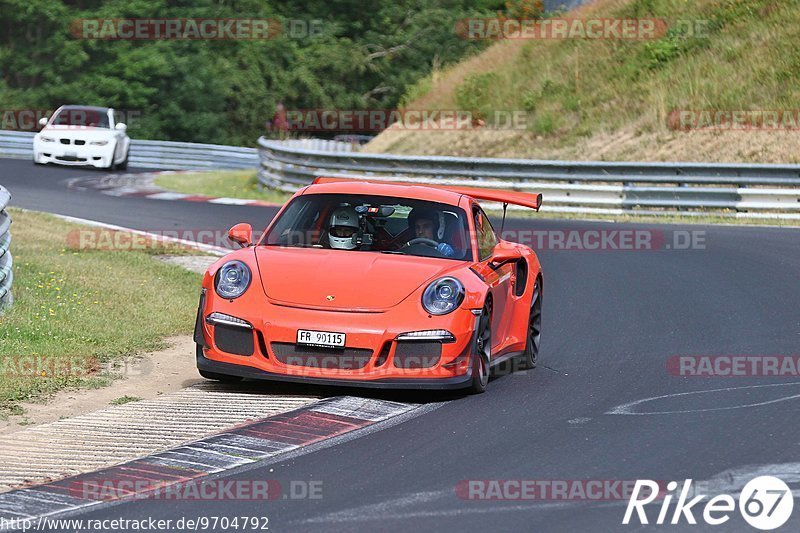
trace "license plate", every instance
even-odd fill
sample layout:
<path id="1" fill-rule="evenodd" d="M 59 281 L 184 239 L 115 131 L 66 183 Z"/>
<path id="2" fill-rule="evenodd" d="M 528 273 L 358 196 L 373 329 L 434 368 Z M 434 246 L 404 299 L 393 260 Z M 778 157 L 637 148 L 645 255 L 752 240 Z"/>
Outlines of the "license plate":
<path id="1" fill-rule="evenodd" d="M 69 151 L 68 151 L 64 153 L 66 157 L 77 158 L 77 152 Z"/>
<path id="2" fill-rule="evenodd" d="M 297 344 L 337 348 L 344 348 L 346 335 L 343 333 L 329 332 L 310 330 L 297 330 Z"/>

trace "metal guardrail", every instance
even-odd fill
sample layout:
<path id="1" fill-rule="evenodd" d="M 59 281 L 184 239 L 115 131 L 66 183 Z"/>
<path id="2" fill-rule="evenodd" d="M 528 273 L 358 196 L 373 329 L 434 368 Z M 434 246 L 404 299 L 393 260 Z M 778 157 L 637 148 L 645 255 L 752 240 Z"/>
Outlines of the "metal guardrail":
<path id="1" fill-rule="evenodd" d="M 11 196 L 8 190 L 0 185 L 0 310 L 10 303 L 12 298 L 11 291 L 11 286 L 13 281 L 12 258 L 10 249 L 11 241 L 11 234 L 9 230 L 11 223 L 11 219 L 5 210 L 6 206 L 10 203 Z"/>
<path id="2" fill-rule="evenodd" d="M 129 162 L 129 166 L 166 170 L 201 170 L 224 169 L 245 169 L 258 167 L 258 154 L 255 148 L 210 144 L 132 139 L 131 144 Z M 0 157 L 32 159 L 33 139 L 35 133 L 5 130 L 0 130 Z M 320 139 L 282 140 L 285 145 L 302 149 L 332 152 L 347 152 L 358 151 L 359 145 L 352 143 Z"/>
<path id="3" fill-rule="evenodd" d="M 744 218 L 773 218 L 800 219 L 800 165 L 677 163 L 590 162 L 393 155 L 362 153 L 351 143 L 314 139 L 275 141 L 262 138 L 258 139 L 259 149 L 206 144 L 132 139 L 129 163 L 133 166 L 169 170 L 245 169 L 260 166 L 259 179 L 265 185 L 286 190 L 294 190 L 309 183 L 318 175 L 366 175 L 373 179 L 387 178 L 408 181 L 447 183 L 542 192 L 545 202 L 542 211 L 599 214 L 677 214 L 685 216 L 717 215 Z M 0 157 L 31 158 L 33 133 L 0 130 Z"/>
<path id="4" fill-rule="evenodd" d="M 171 170 L 252 169 L 258 165 L 257 150 L 253 148 L 208 144 L 131 139 L 129 166 Z"/>
<path id="5" fill-rule="evenodd" d="M 258 167 L 257 149 L 253 148 L 208 144 L 162 141 L 131 139 L 129 165 L 136 167 L 169 170 L 246 169 Z M 32 159 L 33 141 L 34 133 L 4 130 L 0 130 L 0 157 Z"/>
<path id="6" fill-rule="evenodd" d="M 715 215 L 742 218 L 773 218 L 800 219 L 800 165 L 597 162 L 589 162 L 395 155 L 362 153 L 340 153 L 305 149 L 283 142 L 262 138 L 258 140 L 261 165 L 258 178 L 263 185 L 290 191 L 308 184 L 318 175 L 381 178 L 412 182 L 430 182 L 542 192 L 544 199 L 542 211 L 621 215 L 626 214 L 647 214 L 693 216 Z"/>

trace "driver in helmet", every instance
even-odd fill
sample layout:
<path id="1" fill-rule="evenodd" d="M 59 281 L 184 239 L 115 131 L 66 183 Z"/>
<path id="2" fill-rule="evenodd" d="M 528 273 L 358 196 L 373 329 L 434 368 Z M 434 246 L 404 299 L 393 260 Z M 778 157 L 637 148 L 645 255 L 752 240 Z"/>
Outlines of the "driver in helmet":
<path id="1" fill-rule="evenodd" d="M 436 249 L 446 257 L 455 257 L 455 250 L 451 245 L 442 241 L 445 230 L 445 219 L 443 213 L 433 208 L 417 207 L 410 212 L 408 219 L 410 228 L 414 230 L 416 238 L 429 239 L 434 244 Z"/>
<path id="2" fill-rule="evenodd" d="M 331 248 L 336 249 L 352 250 L 356 248 L 357 244 L 353 242 L 353 237 L 359 230 L 359 215 L 353 207 L 339 207 L 333 211 L 331 216 L 328 234 L 328 238 Z"/>

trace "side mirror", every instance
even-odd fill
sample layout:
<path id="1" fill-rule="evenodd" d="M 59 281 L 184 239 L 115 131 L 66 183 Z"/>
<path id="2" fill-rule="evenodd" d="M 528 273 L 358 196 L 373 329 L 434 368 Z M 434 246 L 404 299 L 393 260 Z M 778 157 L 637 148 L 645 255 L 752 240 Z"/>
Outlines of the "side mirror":
<path id="1" fill-rule="evenodd" d="M 125 132 L 127 128 L 126 124 L 120 122 L 116 124 L 115 129 L 121 131 Z"/>
<path id="2" fill-rule="evenodd" d="M 495 269 L 507 263 L 516 261 L 520 259 L 521 255 L 518 249 L 514 247 L 504 246 L 503 244 L 499 244 L 494 247 L 492 255 L 490 259 L 490 266 Z"/>
<path id="3" fill-rule="evenodd" d="M 47 117 L 43 117 L 39 119 L 38 123 L 41 127 L 45 127 L 46 126 L 48 122 L 48 118 Z"/>
<path id="4" fill-rule="evenodd" d="M 228 233 L 228 238 L 244 247 L 250 246 L 252 243 L 252 226 L 247 223 L 239 223 L 231 228 Z"/>

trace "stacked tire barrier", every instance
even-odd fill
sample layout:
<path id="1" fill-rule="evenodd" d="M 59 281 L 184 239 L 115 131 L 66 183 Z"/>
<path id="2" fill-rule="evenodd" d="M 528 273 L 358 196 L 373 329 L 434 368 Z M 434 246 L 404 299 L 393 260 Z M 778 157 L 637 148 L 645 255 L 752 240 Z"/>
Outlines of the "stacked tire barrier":
<path id="1" fill-rule="evenodd" d="M 800 219 L 800 165 L 777 165 L 689 163 L 588 162 L 541 160 L 474 158 L 335 152 L 309 149 L 289 143 L 260 138 L 258 142 L 261 165 L 259 179 L 263 185 L 290 191 L 306 185 L 319 175 L 357 177 L 413 182 L 462 185 L 541 192 L 545 201 L 542 211 L 610 215 L 643 214 L 649 215 L 714 216 L 744 218 Z"/>
<path id="2" fill-rule="evenodd" d="M 13 281 L 12 258 L 10 249 L 11 241 L 11 235 L 10 231 L 11 219 L 5 209 L 10 202 L 11 196 L 8 190 L 0 185 L 0 310 L 10 304 L 12 299 L 11 290 L 11 286 Z"/>

